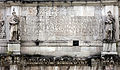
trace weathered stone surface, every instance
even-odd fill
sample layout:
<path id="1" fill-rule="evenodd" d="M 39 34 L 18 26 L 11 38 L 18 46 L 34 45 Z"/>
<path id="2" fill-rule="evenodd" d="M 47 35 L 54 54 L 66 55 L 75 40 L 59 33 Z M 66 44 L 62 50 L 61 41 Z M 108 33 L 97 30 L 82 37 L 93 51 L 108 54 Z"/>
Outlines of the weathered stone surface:
<path id="1" fill-rule="evenodd" d="M 17 65 L 10 65 L 10 70 L 18 70 L 18 69 Z"/>
<path id="2" fill-rule="evenodd" d="M 39 9 L 34 8 L 36 7 L 31 8 L 32 10 L 33 11 L 35 12 L 34 14 L 29 14 L 30 12 L 31 11 L 27 10 L 23 13 L 25 17 L 27 18 L 23 21 L 22 26 L 24 25 L 25 28 L 24 29 L 22 32 L 23 35 L 24 33 L 24 36 L 22 36 L 22 40 L 34 40 L 38 39 L 43 40 L 63 40 L 78 39 L 82 41 L 89 40 L 93 41 L 102 39 L 101 38 L 102 32 L 102 19 L 100 13 L 101 15 L 101 9 L 96 9 L 102 7 L 86 6 L 88 7 L 82 6 L 76 6 L 74 7 L 42 7 L 37 8 Z M 100 15 L 96 16 L 95 17 L 94 14 L 96 15 L 97 13 Z M 24 14 L 26 11 L 28 14 Z M 30 7 L 27 7 L 26 9 L 28 8 L 30 8 Z M 25 18 L 23 17 L 22 17 L 23 19 Z M 25 8 L 23 7 L 24 10 Z M 36 9 L 37 11 L 37 14 L 36 11 Z M 83 13 L 86 12 L 85 14 Z M 90 8 L 92 9 L 89 9 Z M 90 12 L 87 12 L 88 11 Z M 98 12 L 99 10 L 99 13 Z M 77 13 L 74 13 L 75 12 Z M 36 16 L 35 14 L 36 13 Z M 24 22 L 25 21 L 27 22 Z"/>
<path id="3" fill-rule="evenodd" d="M 4 13 L 6 20 L 5 22 L 6 24 L 6 28 L 7 38 L 9 38 L 9 28 L 8 19 L 10 15 L 11 17 L 11 12 L 12 12 L 14 8 L 18 16 L 20 16 L 20 23 L 19 28 L 20 26 L 20 32 L 21 40 L 30 41 L 34 41 L 31 43 L 22 43 L 22 47 L 36 47 L 35 43 L 33 42 L 37 39 L 44 41 L 43 43 L 40 43 L 39 47 L 53 47 L 57 47 L 61 49 L 58 49 L 56 50 L 63 51 L 65 52 L 62 54 L 69 52 L 74 52 L 77 54 L 76 52 L 80 53 L 84 51 L 87 56 L 90 53 L 98 53 L 101 51 L 103 35 L 104 24 L 104 19 L 106 15 L 106 13 L 110 10 L 113 14 L 116 20 L 116 27 L 118 30 L 118 7 L 116 6 L 111 5 L 109 6 L 65 6 L 61 7 L 53 6 L 55 7 L 41 6 L 26 6 L 22 5 L 24 6 L 15 6 L 7 7 L 4 9 L 0 9 L 2 13 Z M 71 48 L 72 46 L 73 40 L 79 40 L 79 47 L 75 47 Z M 50 43 L 45 42 L 47 41 L 51 41 L 49 40 L 54 41 L 60 40 L 64 40 L 68 43 L 54 43 L 56 42 Z M 65 48 L 66 47 L 70 46 L 69 50 L 66 50 L 69 48 Z M 32 51 L 36 52 L 36 48 Z M 48 51 L 51 49 L 47 49 L 44 51 Z M 31 53 L 31 49 L 28 50 L 30 50 L 29 53 Z M 58 54 L 60 54 L 56 52 L 56 56 Z M 116 39 L 117 37 L 119 35 L 116 35 Z M 63 49 L 60 47 L 64 47 Z M 86 48 L 91 47 L 88 49 Z M 23 50 L 24 52 L 26 51 L 24 50 Z M 44 53 L 47 54 L 47 52 Z M 95 48 L 98 47 L 100 48 Z M 39 52 L 38 49 L 37 51 Z M 117 34 L 119 33 L 115 33 Z M 6 12 L 3 12 L 4 11 Z M 25 12 L 22 12 L 23 11 Z M 42 48 L 41 49 L 39 48 L 41 50 Z M 27 51 L 26 52 L 27 54 Z"/>
<path id="4" fill-rule="evenodd" d="M 6 30 L 5 32 L 6 28 L 5 17 L 4 18 L 5 14 L 5 9 L 3 8 L 1 9 L 0 10 L 0 39 L 5 39 L 6 37 Z"/>
<path id="5" fill-rule="evenodd" d="M 86 66 L 34 66 L 28 67 L 28 66 L 24 69 L 27 70 L 101 70 L 101 66 L 96 66 L 98 65 L 92 67 Z"/>
<path id="6" fill-rule="evenodd" d="M 2 9 L 0 9 L 0 13 L 2 10 L 4 14 L 0 14 L 0 20 L 2 15 L 4 15 L 6 19 L 5 24 L 6 22 L 6 26 L 7 40 L 9 37 L 9 25 L 8 20 L 11 15 L 11 13 L 15 7 L 15 10 L 18 16 L 20 16 L 20 23 L 19 28 L 20 26 L 20 31 L 21 41 L 33 41 L 30 43 L 31 42 L 24 43 L 26 42 L 21 42 L 21 53 L 24 54 L 38 54 L 45 55 L 60 56 L 67 55 L 81 57 L 88 57 L 88 56 L 100 53 L 102 50 L 102 42 L 104 31 L 103 33 L 104 25 L 104 20 L 106 16 L 106 12 L 110 11 L 108 10 L 112 11 L 113 14 L 116 20 L 116 26 L 117 30 L 116 33 L 116 38 L 117 38 L 119 33 L 117 33 L 119 31 L 118 28 L 119 27 L 118 20 L 118 6 L 100 6 L 66 6 L 56 7 L 58 6 L 49 7 L 46 5 L 42 7 L 43 6 L 26 6 L 26 8 L 23 4 L 22 6 L 7 6 L 4 10 Z M 24 70 L 101 70 L 101 68 L 103 68 L 96 64 L 97 65 L 91 66 L 93 67 L 85 66 L 24 66 L 23 64 Z M 6 53 L 7 49 L 11 51 L 18 50 L 16 51 L 20 50 L 20 45 L 12 45 L 8 44 L 8 48 L 4 45 L 7 45 L 5 44 L 0 41 L 0 53 Z M 73 46 L 73 40 L 78 40 L 79 42 L 79 46 Z M 38 39 L 43 42 L 41 43 L 37 46 L 36 47 L 35 40 Z M 16 65 L 11 65 L 10 68 L 10 70 L 17 70 L 17 69 Z M 114 49 L 110 49 L 111 52 L 111 50 L 113 51 L 117 49 L 115 47 Z M 60 42 L 57 41 L 66 41 L 61 43 Z M 104 43 L 103 45 L 103 50 L 104 48 Z"/>
<path id="7" fill-rule="evenodd" d="M 8 44 L 8 52 L 13 52 L 13 54 L 20 54 L 20 44 Z"/>
<path id="8" fill-rule="evenodd" d="M 0 47 L 0 51 L 1 55 L 2 53 L 6 53 L 7 51 L 7 47 Z"/>
<path id="9" fill-rule="evenodd" d="M 116 44 L 117 43 L 103 43 L 103 51 L 106 52 L 116 52 L 116 47 L 117 49 Z"/>
<path id="10" fill-rule="evenodd" d="M 33 46 L 35 47 L 21 47 L 21 54 L 36 54 L 47 55 L 60 56 L 67 55 L 72 56 L 75 57 L 73 56 L 82 57 L 86 57 L 97 53 L 101 53 L 100 52 L 102 49 L 102 47 L 37 47 Z"/>
<path id="11" fill-rule="evenodd" d="M 106 16 L 106 14 L 109 10 L 112 11 L 112 12 L 115 17 L 116 21 L 118 21 L 116 16 L 117 16 L 117 13 L 114 9 L 118 10 L 116 6 L 102 6 L 104 7 L 98 6 L 81 6 L 63 7 L 42 7 L 38 6 L 40 7 L 21 7 L 22 10 L 25 10 L 25 12 L 21 12 L 25 15 L 22 15 L 21 20 L 22 21 L 20 25 L 21 25 L 21 40 L 37 40 L 35 39 L 43 40 L 44 42 L 39 44 L 41 48 L 40 48 L 36 47 L 35 45 L 35 43 L 34 42 L 30 44 L 23 43 L 22 46 L 26 47 L 22 50 L 22 53 L 41 54 L 48 54 L 59 55 L 59 54 L 63 55 L 69 55 L 74 54 L 72 55 L 84 56 L 82 55 L 78 55 L 83 52 L 84 52 L 84 55 L 87 56 L 92 54 L 99 53 L 101 52 L 102 42 L 104 31 L 103 33 L 104 25 L 104 20 Z M 67 46 L 67 44 L 66 42 L 65 44 L 57 43 L 44 43 L 46 42 L 44 41 L 48 41 L 50 40 L 54 40 L 52 41 L 59 40 L 64 40 L 71 41 L 71 42 L 67 42 L 69 46 L 72 46 L 72 39 L 73 40 L 79 40 L 80 42 L 79 44 L 80 48 L 78 47 L 73 47 L 75 48 L 68 47 L 67 49 L 60 48 Z M 45 46 L 49 47 L 49 49 L 44 50 L 47 51 L 49 52 L 42 52 L 43 50 L 40 50 Z M 28 45 L 30 46 L 29 50 L 24 50 L 25 48 L 28 49 Z M 32 9 L 31 13 L 32 12 L 35 12 L 30 14 L 30 10 L 28 9 Z M 34 45 L 34 48 L 30 48 Z M 50 49 L 54 50 L 54 51 L 50 51 Z M 39 50 L 40 51 L 36 50 L 37 49 L 39 49 Z M 55 46 L 52 45 L 56 45 L 56 47 Z M 55 47 L 59 48 L 59 50 L 57 48 Z M 62 52 L 60 52 L 60 51 L 64 51 Z M 116 12 L 116 14 L 114 13 Z M 59 52 L 58 54 L 58 50 Z M 54 52 L 54 54 L 52 53 Z M 117 22 L 116 23 L 117 25 Z M 62 46 L 63 45 L 65 46 Z M 67 50 L 68 49 L 70 50 Z"/>

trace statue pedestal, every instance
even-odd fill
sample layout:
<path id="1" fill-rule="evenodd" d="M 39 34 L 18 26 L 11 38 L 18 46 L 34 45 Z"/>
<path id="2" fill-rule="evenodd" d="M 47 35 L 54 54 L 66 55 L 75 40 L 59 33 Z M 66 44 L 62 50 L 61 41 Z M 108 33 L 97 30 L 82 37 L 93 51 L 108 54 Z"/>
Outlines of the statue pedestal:
<path id="1" fill-rule="evenodd" d="M 13 42 L 15 43 L 11 42 L 8 44 L 8 52 L 12 52 L 12 54 L 19 55 L 20 55 L 20 43 L 17 43 Z"/>
<path id="2" fill-rule="evenodd" d="M 103 43 L 103 51 L 100 53 L 104 55 L 106 54 L 111 55 L 115 55 L 113 54 L 117 55 L 116 47 L 116 43 Z"/>
<path id="3" fill-rule="evenodd" d="M 18 70 L 18 66 L 16 65 L 10 65 L 10 70 Z"/>

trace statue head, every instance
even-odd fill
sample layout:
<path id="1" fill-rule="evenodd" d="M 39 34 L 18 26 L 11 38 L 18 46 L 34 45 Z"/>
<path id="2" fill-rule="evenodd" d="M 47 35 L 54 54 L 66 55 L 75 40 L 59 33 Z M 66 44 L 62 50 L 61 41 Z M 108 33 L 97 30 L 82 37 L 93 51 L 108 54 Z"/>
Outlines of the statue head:
<path id="1" fill-rule="evenodd" d="M 15 10 L 14 12 L 13 10 L 12 15 L 15 16 L 16 14 Z"/>
<path id="2" fill-rule="evenodd" d="M 112 15 L 111 11 L 109 11 L 107 12 L 108 16 L 111 16 Z"/>

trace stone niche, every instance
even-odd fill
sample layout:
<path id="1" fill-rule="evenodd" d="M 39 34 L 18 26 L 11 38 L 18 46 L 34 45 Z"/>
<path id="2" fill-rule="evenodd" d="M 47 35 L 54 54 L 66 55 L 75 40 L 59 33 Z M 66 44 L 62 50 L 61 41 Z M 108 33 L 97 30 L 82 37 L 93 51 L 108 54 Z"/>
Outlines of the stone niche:
<path id="1" fill-rule="evenodd" d="M 19 55 L 20 53 L 20 44 L 13 44 L 9 43 L 8 46 L 8 52 L 11 52 L 12 54 Z"/>
<path id="2" fill-rule="evenodd" d="M 103 50 L 101 54 L 117 54 L 116 45 L 116 43 L 103 43 Z"/>

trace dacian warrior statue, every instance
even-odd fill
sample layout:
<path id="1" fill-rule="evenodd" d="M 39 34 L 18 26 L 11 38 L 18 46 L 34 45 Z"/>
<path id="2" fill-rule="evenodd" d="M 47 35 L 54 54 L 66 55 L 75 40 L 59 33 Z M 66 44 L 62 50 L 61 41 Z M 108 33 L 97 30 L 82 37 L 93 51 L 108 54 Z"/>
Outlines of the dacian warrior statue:
<path id="1" fill-rule="evenodd" d="M 10 40 L 18 40 L 18 25 L 20 21 L 19 22 L 19 17 L 17 16 L 15 11 L 12 12 L 12 17 L 10 19 L 10 23 L 9 21 L 10 27 Z"/>
<path id="2" fill-rule="evenodd" d="M 105 22 L 105 39 L 107 42 L 114 41 L 115 41 L 115 30 L 116 32 L 115 27 L 115 20 L 113 16 L 112 15 L 111 11 L 108 11 L 107 14 L 108 14 Z"/>

